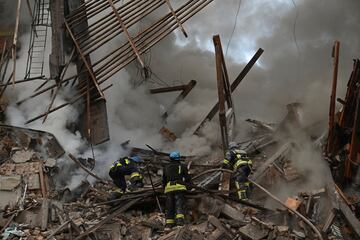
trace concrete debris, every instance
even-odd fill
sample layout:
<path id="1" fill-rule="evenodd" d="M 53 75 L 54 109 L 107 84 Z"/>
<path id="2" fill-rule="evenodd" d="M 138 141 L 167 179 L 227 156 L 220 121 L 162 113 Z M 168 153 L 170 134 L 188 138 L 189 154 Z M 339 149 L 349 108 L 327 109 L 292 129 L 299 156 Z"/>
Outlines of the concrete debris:
<path id="1" fill-rule="evenodd" d="M 230 239 L 321 239 L 314 229 L 322 229 L 322 233 L 330 239 L 341 235 L 345 240 L 348 233 L 351 237 L 354 232 L 345 232 L 341 224 L 355 228 L 357 223 L 350 216 L 355 205 L 338 189 L 329 186 L 316 189 L 304 189 L 294 194 L 283 196 L 282 200 L 285 207 L 276 204 L 255 186 L 251 186 L 250 198 L 245 201 L 238 198 L 231 171 L 228 175 L 229 190 L 218 190 L 222 169 L 218 167 L 222 159 L 221 154 L 215 154 L 204 165 L 200 156 L 182 156 L 181 160 L 185 162 L 192 174 L 193 182 L 186 194 L 186 226 L 164 231 L 165 216 L 157 206 L 156 196 L 163 207 L 165 203 L 161 181 L 163 172 L 161 167 L 168 162 L 168 153 L 155 150 L 149 146 L 151 150 L 138 148 L 128 149 L 134 154 L 141 156 L 143 162 L 139 163 L 139 169 L 143 174 L 144 187 L 137 190 L 128 191 L 118 199 L 110 201 L 108 199 L 114 187 L 108 180 L 95 172 L 96 160 L 92 158 L 77 158 L 70 153 L 68 159 L 73 161 L 75 167 L 79 171 L 92 177 L 95 181 L 87 181 L 85 177 L 71 185 L 61 185 L 63 180 L 56 177 L 59 171 L 55 171 L 58 167 L 57 159 L 48 155 L 39 146 L 30 144 L 25 148 L 12 142 L 11 138 L 5 138 L 1 143 L 11 144 L 14 153 L 0 165 L 0 189 L 2 196 L 0 203 L 1 210 L 0 225 L 5 230 L 12 226 L 30 239 L 83 239 L 87 238 L 103 240 L 118 239 L 185 239 Z M 240 148 L 248 150 L 249 154 L 254 159 L 254 165 L 250 180 L 272 189 L 279 184 L 299 184 L 307 177 L 293 160 L 293 152 L 298 150 L 300 146 L 289 137 L 282 141 L 278 140 L 276 126 L 282 126 L 282 135 L 296 115 L 291 114 L 292 120 L 280 125 L 271 125 L 276 129 L 250 141 L 239 143 Z M 345 215 L 333 210 L 340 199 L 347 204 L 338 207 Z M 18 158 L 13 159 L 16 152 Z M 295 211 L 304 218 L 298 216 Z"/>
<path id="2" fill-rule="evenodd" d="M 0 176 L 0 190 L 6 190 L 10 191 L 14 189 L 20 185 L 21 181 L 21 176 L 17 175 L 13 176 Z"/>
<path id="3" fill-rule="evenodd" d="M 252 224 L 249 224 L 243 227 L 239 230 L 242 237 L 243 238 L 247 240 L 258 240 L 263 239 L 268 236 L 269 232 L 269 229 L 263 228 L 260 227 L 260 226 Z"/>
<path id="4" fill-rule="evenodd" d="M 138 60 L 138 75 L 153 81 L 152 74 L 165 85 L 169 85 L 153 73 L 143 57 L 156 44 L 178 27 L 187 38 L 183 23 L 209 5 L 214 0 L 188 1 L 172 6 L 170 1 L 92 1 L 70 0 L 66 1 L 35 1 L 36 12 L 28 5 L 32 21 L 30 33 L 31 41 L 25 80 L 15 81 L 15 75 L 18 21 L 13 31 L 0 35 L 0 75 L 5 77 L 11 54 L 15 66 L 7 83 L 1 78 L 0 99 L 0 121 L 5 122 L 8 99 L 3 95 L 8 85 L 35 80 L 47 80 L 35 90 L 34 94 L 16 103 L 18 105 L 51 90 L 51 100 L 46 112 L 26 121 L 26 125 L 43 117 L 44 123 L 50 114 L 66 106 L 81 102 L 72 106 L 81 111 L 76 122 L 67 123 L 67 130 L 89 145 L 75 148 L 73 153 L 66 153 L 53 134 L 42 131 L 0 124 L 0 232 L 2 239 L 39 239 L 154 240 L 247 240 L 334 239 L 341 240 L 360 239 L 360 113 L 360 59 L 355 59 L 345 98 L 338 100 L 342 107 L 336 114 L 336 94 L 339 42 L 335 42 L 333 54 L 335 63 L 327 133 L 310 132 L 301 115 L 303 104 L 296 102 L 288 104 L 285 116 L 275 124 L 260 120 L 246 119 L 252 125 L 248 132 L 237 129 L 240 118 L 235 116 L 235 91 L 265 50 L 259 48 L 232 83 L 229 76 L 219 34 L 214 36 L 216 79 L 218 99 L 203 120 L 196 126 L 170 129 L 166 119 L 177 110 L 177 104 L 183 100 L 197 84 L 193 79 L 187 85 L 169 86 L 149 90 L 151 94 L 180 91 L 180 95 L 170 104 L 162 115 L 161 122 L 148 124 L 159 130 L 164 148 L 159 150 L 143 143 L 148 149 L 131 146 L 131 138 L 118 146 L 120 151 L 129 154 L 122 163 L 118 162 L 114 168 L 136 162 L 136 171 L 115 185 L 124 185 L 128 181 L 137 186 L 118 189 L 106 175 L 105 162 L 96 161 L 95 155 L 108 147 L 93 150 L 94 146 L 109 140 L 110 135 L 104 91 L 113 85 L 99 86 L 106 81 L 117 78 L 116 74 L 134 60 Z M 45 47 L 48 31 L 38 29 L 52 27 L 52 53 L 50 57 L 50 79 L 43 76 L 45 52 L 40 63 L 41 76 L 33 76 L 35 44 L 41 42 Z M 203 155 L 196 155 L 192 145 L 188 152 L 192 156 L 170 157 L 170 148 L 183 147 L 182 136 L 191 137 L 192 141 L 207 141 L 209 137 L 220 138 L 212 142 Z M 192 181 L 171 177 L 163 183 L 164 165 L 176 159 L 184 163 L 184 167 L 175 168 L 179 175 L 189 171 Z M 219 118 L 220 133 L 213 132 L 208 136 L 203 133 L 217 114 Z M 170 203 L 168 196 L 174 196 L 177 213 L 172 216 L 162 210 Z M 64 85 L 69 87 L 68 96 L 60 101 L 54 101 Z M 77 73 L 69 79 L 65 72 L 74 61 Z M 165 5 L 168 11 L 165 15 L 159 12 Z M 51 80 L 56 81 L 52 86 L 43 87 Z M 186 201 L 183 210 L 181 205 L 183 194 Z M 20 0 L 18 10 L 16 19 L 20 18 Z M 164 195 L 164 185 L 171 190 Z M 139 23 L 146 24 L 139 29 L 135 28 Z M 54 102 L 65 102 L 54 108 Z M 80 157 L 92 152 L 92 157 Z M 185 193 L 170 195 L 173 191 Z M 111 163 L 117 159 L 105 159 Z M 46 37 L 40 42 L 38 36 Z M 115 48 L 114 41 L 120 41 Z M 97 56 L 96 61 L 89 56 Z"/>
<path id="5" fill-rule="evenodd" d="M 19 150 L 21 151 L 17 151 L 11 156 L 11 160 L 15 162 L 16 163 L 23 163 L 31 160 L 34 154 L 34 152 L 30 150 Z"/>

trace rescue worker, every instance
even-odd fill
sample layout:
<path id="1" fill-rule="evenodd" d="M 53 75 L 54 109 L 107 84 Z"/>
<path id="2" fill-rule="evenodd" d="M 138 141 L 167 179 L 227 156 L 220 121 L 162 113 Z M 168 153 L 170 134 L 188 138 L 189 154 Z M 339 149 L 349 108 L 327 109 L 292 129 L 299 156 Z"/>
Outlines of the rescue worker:
<path id="1" fill-rule="evenodd" d="M 225 158 L 223 162 L 223 168 L 228 169 L 232 169 L 234 172 L 234 178 L 235 184 L 237 191 L 238 196 L 240 200 L 246 200 L 249 198 L 250 188 L 250 182 L 248 181 L 248 177 L 252 171 L 252 161 L 247 155 L 246 151 L 238 149 L 238 145 L 234 142 L 229 142 L 229 148 L 225 154 Z"/>
<path id="2" fill-rule="evenodd" d="M 111 200 L 121 197 L 125 192 L 127 188 L 127 184 L 125 178 L 126 175 L 130 175 L 130 183 L 129 190 L 135 190 L 139 188 L 143 187 L 142 176 L 139 171 L 136 165 L 143 160 L 138 156 L 134 156 L 130 157 L 125 157 L 121 158 L 113 163 L 110 169 L 109 174 L 112 179 L 114 183 L 118 188 L 112 193 Z"/>
<path id="3" fill-rule="evenodd" d="M 162 181 L 165 189 L 166 201 L 166 221 L 165 230 L 169 230 L 176 225 L 179 226 L 183 226 L 185 223 L 184 206 L 185 202 L 184 195 L 187 189 L 186 185 L 190 184 L 191 180 L 186 166 L 180 163 L 180 153 L 176 151 L 171 153 L 170 154 L 170 162 L 164 167 L 163 172 L 163 177 Z"/>

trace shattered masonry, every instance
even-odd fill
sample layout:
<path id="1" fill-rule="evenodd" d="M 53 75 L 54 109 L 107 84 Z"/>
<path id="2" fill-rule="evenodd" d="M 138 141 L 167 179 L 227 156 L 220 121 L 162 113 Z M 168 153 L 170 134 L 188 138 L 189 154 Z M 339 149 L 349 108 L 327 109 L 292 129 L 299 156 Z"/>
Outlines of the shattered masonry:
<path id="1" fill-rule="evenodd" d="M 332 52 L 334 64 L 328 123 L 323 134 L 313 130 L 314 126 L 304 124 L 302 118 L 303 104 L 299 102 L 287 103 L 284 115 L 275 124 L 253 118 L 241 121 L 241 113 L 237 112 L 235 97 L 240 84 L 253 69 L 262 67 L 258 61 L 266 52 L 260 47 L 235 78 L 231 79 L 226 63 L 226 52 L 219 35 L 213 35 L 214 53 L 214 70 L 218 97 L 211 103 L 208 114 L 195 126 L 191 126 L 191 136 L 203 137 L 205 129 L 215 122 L 219 137 L 208 154 L 183 154 L 181 159 L 187 166 L 192 178 L 192 186 L 186 193 L 186 226 L 165 231 L 164 198 L 162 182 L 162 168 L 169 160 L 169 148 L 158 149 L 146 144 L 148 149 L 132 145 L 131 138 L 117 147 L 131 156 L 138 154 L 144 161 L 138 165 L 144 177 L 144 187 L 133 191 L 128 191 L 118 199 L 108 201 L 115 185 L 99 170 L 95 152 L 91 157 L 78 156 L 64 148 L 53 133 L 8 124 L 8 109 L 15 105 L 19 106 L 44 94 L 49 94 L 49 103 L 43 113 L 25 120 L 26 124 L 49 121 L 50 114 L 72 106 L 80 111 L 75 123 L 71 122 L 65 128 L 86 143 L 88 152 L 109 142 L 112 129 L 108 119 L 108 99 L 104 93 L 114 85 L 113 81 L 120 81 L 119 72 L 134 63 L 145 80 L 152 74 L 152 69 L 147 65 L 145 56 L 153 47 L 175 31 L 188 38 L 187 26 L 191 25 L 190 18 L 207 9 L 215 0 L 203 0 L 174 1 L 168 0 L 137 0 L 131 1 L 109 0 L 66 0 L 43 0 L 25 1 L 17 0 L 6 10 L 14 12 L 14 18 L 8 23 L 0 24 L 0 227 L 1 239 L 156 239 L 160 240 L 173 239 L 249 240 L 272 239 L 360 239 L 360 203 L 358 166 L 360 162 L 360 60 L 355 58 L 344 98 L 337 98 L 337 85 L 344 84 L 338 81 L 340 42 L 336 40 Z M 225 152 L 233 141 L 253 159 L 253 168 L 249 178 L 251 193 L 249 200 L 239 200 L 234 182 L 235 172 L 221 167 Z M 149 94 L 156 95 L 173 92 L 179 95 L 161 112 L 158 133 L 164 142 L 172 146 L 182 137 L 166 123 L 178 106 L 199 84 L 195 79 L 183 84 L 175 84 L 149 89 Z M 11 89 L 25 82 L 35 88 L 32 94 L 12 103 Z M 29 46 L 22 44 L 19 40 L 21 26 L 29 28 Z M 27 48 L 26 67 L 18 62 L 20 48 Z M 252 127 L 245 139 L 238 126 L 246 122 Z M 64 88 L 71 88 L 71 94 L 57 106 L 57 102 Z M 6 1 L 0 0 L 0 15 L 5 16 Z M 32 24 L 22 26 L 20 19 L 25 14 Z M 25 77 L 19 76 L 20 68 L 24 68 Z M 50 45 L 51 53 L 45 51 Z"/>

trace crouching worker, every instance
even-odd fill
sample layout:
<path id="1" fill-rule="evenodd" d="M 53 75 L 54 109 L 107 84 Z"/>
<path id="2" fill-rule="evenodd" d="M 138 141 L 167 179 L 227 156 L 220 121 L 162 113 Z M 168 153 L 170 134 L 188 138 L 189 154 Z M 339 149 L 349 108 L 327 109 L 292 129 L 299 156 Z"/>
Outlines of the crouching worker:
<path id="1" fill-rule="evenodd" d="M 223 168 L 228 169 L 232 168 L 234 172 L 235 184 L 237 190 L 238 198 L 241 200 L 248 200 L 250 193 L 250 182 L 248 181 L 248 177 L 252 171 L 252 161 L 247 155 L 246 151 L 238 149 L 237 144 L 233 142 L 229 143 L 229 148 L 225 154 L 225 158 L 223 162 Z"/>
<path id="2" fill-rule="evenodd" d="M 138 156 L 133 156 L 131 157 L 125 157 L 121 158 L 113 163 L 110 169 L 109 174 L 117 188 L 115 191 L 113 191 L 109 200 L 113 200 L 121 197 L 123 193 L 125 193 L 127 188 L 127 184 L 124 176 L 130 176 L 130 183 L 129 190 L 135 190 L 139 188 L 143 187 L 142 176 L 139 171 L 136 165 L 143 160 Z"/>
<path id="3" fill-rule="evenodd" d="M 163 185 L 165 189 L 166 201 L 166 220 L 165 231 L 169 230 L 176 225 L 179 226 L 183 226 L 185 223 L 185 214 L 184 210 L 185 201 L 184 196 L 186 189 L 187 191 L 186 185 L 190 184 L 191 180 L 187 169 L 185 165 L 180 163 L 180 152 L 172 152 L 170 155 L 170 162 L 164 167 L 163 174 Z"/>

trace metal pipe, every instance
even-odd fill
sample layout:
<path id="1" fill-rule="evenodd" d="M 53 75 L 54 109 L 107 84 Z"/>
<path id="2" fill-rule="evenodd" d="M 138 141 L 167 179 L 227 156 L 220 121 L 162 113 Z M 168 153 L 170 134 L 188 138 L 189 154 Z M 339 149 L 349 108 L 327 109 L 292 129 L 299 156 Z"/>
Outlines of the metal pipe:
<path id="1" fill-rule="evenodd" d="M 90 33 L 93 29 L 97 29 L 99 27 L 104 26 L 104 24 L 116 23 L 116 21 L 111 13 L 108 14 L 101 18 L 97 21 L 92 24 L 89 25 L 88 28 L 81 31 L 76 34 L 75 36 L 77 40 L 81 39 L 84 34 L 86 36 L 89 31 Z M 143 0 L 136 0 L 135 3 L 138 3 L 142 1 Z M 126 11 L 121 11 L 121 15 L 124 12 Z M 135 5 L 136 7 L 138 6 L 136 5 Z M 74 26 L 71 27 L 74 28 Z"/>
<path id="2" fill-rule="evenodd" d="M 98 79 L 105 80 L 109 79 L 111 77 L 127 65 L 133 60 L 135 59 L 133 54 L 132 54 L 122 62 L 116 62 L 111 66 L 113 67 L 109 67 L 108 72 L 102 75 L 98 76 Z M 176 23 L 177 22 L 174 22 L 164 30 L 157 35 L 153 36 L 150 42 L 143 49 L 139 50 L 140 54 L 144 53 L 145 52 L 165 37 L 169 34 L 175 29 L 177 28 Z M 185 21 L 196 13 L 197 12 L 190 12 L 189 15 Z M 205 4 L 204 6 L 198 5 L 201 7 L 205 7 Z M 199 11 L 203 8 L 199 8 L 201 9 L 196 11 Z M 211 0 L 209 3 L 212 1 L 214 0 Z M 183 21 L 183 20 L 184 19 L 180 20 Z"/>
<path id="3" fill-rule="evenodd" d="M 252 183 L 266 194 L 291 212 L 293 213 L 302 219 L 318 236 L 320 240 L 323 240 L 323 238 L 319 230 L 305 217 L 302 214 L 295 210 L 289 207 L 285 204 L 279 199 L 259 184 L 250 179 L 247 180 Z"/>

